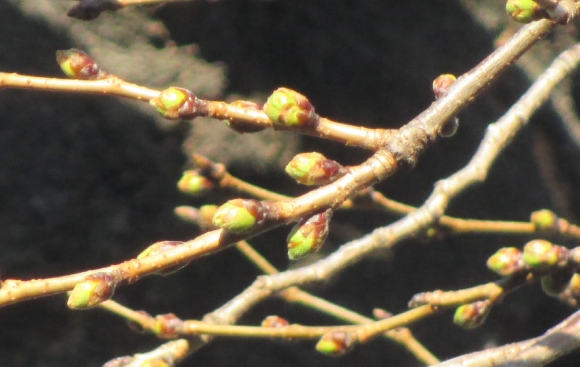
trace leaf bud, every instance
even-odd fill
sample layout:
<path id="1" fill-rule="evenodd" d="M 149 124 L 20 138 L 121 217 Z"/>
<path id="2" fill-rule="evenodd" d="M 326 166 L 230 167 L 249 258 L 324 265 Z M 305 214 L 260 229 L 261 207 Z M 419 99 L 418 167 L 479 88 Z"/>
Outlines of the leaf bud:
<path id="1" fill-rule="evenodd" d="M 535 211 L 530 215 L 530 220 L 533 224 L 536 230 L 541 231 L 549 231 L 554 232 L 558 231 L 558 218 L 555 213 L 546 209 Z"/>
<path id="2" fill-rule="evenodd" d="M 318 251 L 323 244 L 329 232 L 329 225 L 333 210 L 329 209 L 322 213 L 319 213 L 307 218 L 302 218 L 293 228 L 287 238 L 288 246 L 288 255 L 291 260 L 295 260 Z"/>
<path id="3" fill-rule="evenodd" d="M 522 260 L 522 253 L 519 249 L 512 247 L 505 248 L 501 248 L 487 260 L 487 266 L 489 269 L 502 276 L 510 276 L 524 268 L 524 264 Z"/>
<path id="4" fill-rule="evenodd" d="M 338 331 L 332 331 L 334 332 L 329 332 L 323 335 L 321 339 L 317 343 L 315 349 L 319 352 L 331 356 L 339 356 L 344 354 L 351 350 L 354 346 L 355 340 L 351 334 L 346 332 Z"/>
<path id="5" fill-rule="evenodd" d="M 231 118 L 225 121 L 228 127 L 241 134 L 246 133 L 252 133 L 261 131 L 265 129 L 265 126 L 260 126 L 244 120 L 240 120 L 233 118 Z M 253 102 L 240 100 L 230 103 L 230 106 L 237 108 L 242 108 L 246 110 L 256 111 L 260 111 L 261 109 L 259 105 Z"/>
<path id="6" fill-rule="evenodd" d="M 106 74 L 100 70 L 100 68 L 91 56 L 80 50 L 74 48 L 67 50 L 60 50 L 56 51 L 56 58 L 58 63 L 64 74 L 73 79 L 86 80 L 93 80 L 105 78 Z"/>
<path id="7" fill-rule="evenodd" d="M 312 127 L 318 122 L 318 117 L 315 112 L 313 107 L 306 97 L 293 90 L 285 88 L 277 88 L 268 99 L 262 109 L 275 125 L 285 127 L 308 128 Z"/>
<path id="8" fill-rule="evenodd" d="M 155 323 L 152 330 L 156 335 L 157 337 L 167 339 L 176 339 L 179 335 L 178 331 L 184 321 L 178 318 L 174 313 L 168 313 L 170 314 L 159 315 L 155 317 Z"/>
<path id="9" fill-rule="evenodd" d="M 508 0 L 506 3 L 506 12 L 516 21 L 522 23 L 528 23 L 534 20 L 541 18 L 545 13 L 541 7 L 535 1 L 531 0 Z"/>
<path id="10" fill-rule="evenodd" d="M 322 154 L 315 152 L 303 153 L 298 154 L 289 162 L 285 168 L 286 172 L 299 183 L 307 186 L 318 185 L 324 185 L 332 182 L 344 175 L 347 171 L 342 165 L 335 161 L 327 158 Z"/>
<path id="11" fill-rule="evenodd" d="M 150 100 L 150 104 L 164 117 L 168 119 L 193 119 L 199 115 L 200 100 L 190 91 L 186 89 L 177 87 L 170 87 L 160 92 L 159 96 Z"/>
<path id="12" fill-rule="evenodd" d="M 560 259 L 560 252 L 558 246 L 554 246 L 551 242 L 540 239 L 536 239 L 525 244 L 523 251 L 523 259 L 524 263 L 534 270 L 544 270 L 557 265 Z"/>
<path id="13" fill-rule="evenodd" d="M 227 202 L 218 208 L 212 220 L 214 225 L 232 233 L 240 234 L 251 230 L 264 221 L 265 217 L 265 211 L 262 203 L 253 199 L 235 199 Z"/>
<path id="14" fill-rule="evenodd" d="M 263 327 L 276 328 L 288 326 L 289 324 L 288 320 L 285 319 L 279 316 L 273 315 L 269 315 L 271 316 L 268 316 L 262 321 L 261 326 Z"/>
<path id="15" fill-rule="evenodd" d="M 482 325 L 487 317 L 491 308 L 490 305 L 492 304 L 487 300 L 482 301 L 478 301 L 473 303 L 463 305 L 457 308 L 453 319 L 454 323 L 466 329 L 473 329 L 478 327 Z"/>
<path id="16" fill-rule="evenodd" d="M 117 282 L 114 276 L 106 273 L 98 273 L 87 276 L 82 282 L 78 283 L 70 293 L 67 303 L 68 307 L 74 309 L 85 309 L 94 307 L 111 298 L 114 292 Z"/>
<path id="17" fill-rule="evenodd" d="M 443 96 L 447 92 L 450 87 L 457 79 L 455 75 L 451 74 L 442 74 L 435 79 L 432 86 L 435 97 L 437 99 Z"/>
<path id="18" fill-rule="evenodd" d="M 180 191 L 184 193 L 196 196 L 202 195 L 214 187 L 214 183 L 212 181 L 200 174 L 199 170 L 188 170 L 183 172 L 182 178 L 178 181 L 177 186 Z"/>
<path id="19" fill-rule="evenodd" d="M 147 257 L 154 256 L 161 254 L 165 252 L 174 249 L 185 242 L 179 241 L 161 241 L 151 245 L 141 252 L 137 257 L 137 259 L 142 259 Z M 164 276 L 174 273 L 179 270 L 180 270 L 189 264 L 189 261 L 187 263 L 169 267 L 165 269 L 158 271 L 156 274 Z"/>

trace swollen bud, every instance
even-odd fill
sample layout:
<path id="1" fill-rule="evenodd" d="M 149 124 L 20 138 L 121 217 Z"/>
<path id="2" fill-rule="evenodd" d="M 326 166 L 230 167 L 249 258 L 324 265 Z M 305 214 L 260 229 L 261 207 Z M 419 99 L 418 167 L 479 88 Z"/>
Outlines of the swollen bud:
<path id="1" fill-rule="evenodd" d="M 265 218 L 265 211 L 262 203 L 253 199 L 235 199 L 227 202 L 218 208 L 212 220 L 214 225 L 232 233 L 240 234 L 248 231 L 252 229 L 263 222 Z"/>
<path id="2" fill-rule="evenodd" d="M 106 74 L 100 70 L 100 68 L 91 56 L 80 50 L 74 48 L 67 50 L 60 50 L 56 51 L 56 59 L 63 72 L 70 78 L 82 80 L 93 80 L 105 78 Z"/>
<path id="3" fill-rule="evenodd" d="M 318 119 L 313 107 L 306 97 L 290 89 L 284 88 L 277 88 L 268 99 L 262 109 L 275 125 L 287 127 L 305 128 L 309 128 L 316 124 Z"/>
<path id="4" fill-rule="evenodd" d="M 307 186 L 318 185 L 324 185 L 329 183 L 344 175 L 347 171 L 342 165 L 335 161 L 327 158 L 322 154 L 315 152 L 309 153 L 301 153 L 295 156 L 288 164 L 285 168 L 286 172 L 299 183 Z"/>
<path id="5" fill-rule="evenodd" d="M 339 331 L 334 331 L 323 335 L 316 345 L 315 349 L 319 352 L 331 356 L 337 356 L 342 355 L 349 351 L 354 347 L 355 341 L 353 337 L 350 333 Z"/>
<path id="6" fill-rule="evenodd" d="M 184 322 L 180 319 L 173 313 L 168 313 L 170 314 L 159 315 L 155 317 L 155 323 L 153 327 L 153 331 L 157 337 L 167 339 L 176 339 L 179 335 L 178 330 Z"/>
<path id="7" fill-rule="evenodd" d="M 522 253 L 519 249 L 512 247 L 508 247 L 506 248 L 502 248 L 490 257 L 487 262 L 487 266 L 489 269 L 502 276 L 509 276 L 523 269 L 524 265 L 522 259 Z"/>
<path id="8" fill-rule="evenodd" d="M 264 327 L 276 328 L 288 326 L 289 324 L 288 320 L 285 319 L 279 316 L 273 315 L 269 316 L 268 316 L 262 321 L 261 326 Z"/>
<path id="9" fill-rule="evenodd" d="M 557 265 L 560 259 L 560 248 L 545 240 L 537 239 L 529 242 L 524 246 L 523 253 L 523 259 L 524 263 L 534 270 L 544 270 Z"/>
<path id="10" fill-rule="evenodd" d="M 324 212 L 316 214 L 308 218 L 303 218 L 294 226 L 287 239 L 288 245 L 288 255 L 291 260 L 295 260 L 318 251 L 323 244 L 329 232 L 329 225 L 333 210 L 329 209 Z"/>
<path id="11" fill-rule="evenodd" d="M 533 224 L 536 230 L 543 231 L 558 231 L 558 218 L 555 213 L 546 209 L 536 211 L 531 214 L 530 220 Z"/>
<path id="12" fill-rule="evenodd" d="M 452 74 L 442 74 L 436 78 L 433 82 L 432 86 L 435 97 L 437 99 L 444 95 L 448 90 L 453 83 L 457 80 L 456 76 Z"/>
<path id="13" fill-rule="evenodd" d="M 186 89 L 177 87 L 170 87 L 160 92 L 159 96 L 150 100 L 150 104 L 164 117 L 168 119 L 192 119 L 199 115 L 199 108 L 201 103 L 192 92 Z"/>
<path id="14" fill-rule="evenodd" d="M 476 328 L 482 325 L 487 317 L 491 308 L 489 301 L 485 300 L 463 305 L 457 308 L 453 319 L 454 323 L 462 327 L 467 329 L 471 329 Z"/>
<path id="15" fill-rule="evenodd" d="M 202 175 L 196 170 L 186 170 L 183 174 L 180 180 L 178 181 L 177 186 L 180 191 L 184 193 L 192 195 L 197 196 L 201 195 L 212 189 L 214 185 L 212 181 Z"/>
<path id="16" fill-rule="evenodd" d="M 84 281 L 78 283 L 70 293 L 67 303 L 68 307 L 74 309 L 84 309 L 94 307 L 111 298 L 114 292 L 117 282 L 114 276 L 106 273 L 98 273 L 86 277 Z"/>
<path id="17" fill-rule="evenodd" d="M 515 20 L 522 23 L 528 23 L 534 20 L 541 18 L 544 14 L 543 9 L 535 1 L 531 0 L 508 0 L 506 4 L 506 12 Z"/>

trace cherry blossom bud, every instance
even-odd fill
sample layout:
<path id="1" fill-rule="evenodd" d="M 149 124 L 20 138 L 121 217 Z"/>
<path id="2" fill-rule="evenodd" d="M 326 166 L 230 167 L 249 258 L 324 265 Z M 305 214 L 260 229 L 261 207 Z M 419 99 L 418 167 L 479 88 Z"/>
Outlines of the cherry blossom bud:
<path id="1" fill-rule="evenodd" d="M 179 335 L 177 330 L 181 327 L 183 321 L 180 319 L 173 313 L 168 313 L 170 314 L 159 315 L 155 317 L 155 323 L 153 328 L 153 332 L 160 338 L 169 339 L 176 339 Z"/>
<path id="2" fill-rule="evenodd" d="M 227 202 L 218 208 L 213 218 L 213 223 L 214 225 L 230 232 L 240 234 L 248 231 L 254 228 L 258 225 L 262 223 L 265 218 L 264 208 L 262 203 L 253 199 L 235 199 Z"/>
<path id="3" fill-rule="evenodd" d="M 338 331 L 334 331 L 323 335 L 316 345 L 316 350 L 321 353 L 332 356 L 337 356 L 342 355 L 346 353 L 352 349 L 355 343 L 355 340 L 351 334 L 346 332 Z"/>
<path id="4" fill-rule="evenodd" d="M 275 125 L 287 127 L 310 128 L 317 123 L 318 119 L 313 107 L 306 97 L 290 89 L 284 88 L 278 88 L 268 99 L 262 109 Z"/>
<path id="5" fill-rule="evenodd" d="M 80 309 L 92 308 L 111 298 L 115 289 L 117 281 L 112 275 L 105 273 L 96 273 L 85 278 L 82 282 L 78 283 L 70 293 L 67 304 L 69 308 Z"/>
<path id="6" fill-rule="evenodd" d="M 454 317 L 454 323 L 462 327 L 467 329 L 471 329 L 476 328 L 482 325 L 487 317 L 491 308 L 489 301 L 485 300 L 463 305 L 457 308 Z"/>
<path id="7" fill-rule="evenodd" d="M 210 180 L 202 175 L 196 170 L 186 170 L 183 174 L 180 180 L 178 181 L 177 186 L 181 192 L 192 195 L 197 196 L 202 195 L 214 187 L 214 183 Z"/>
<path id="8" fill-rule="evenodd" d="M 541 17 L 546 13 L 543 10 L 535 1 L 531 0 L 508 0 L 506 4 L 506 12 L 515 20 L 522 23 L 528 23 Z"/>
<path id="9" fill-rule="evenodd" d="M 560 259 L 560 252 L 558 246 L 554 246 L 551 242 L 545 240 L 537 239 L 529 242 L 524 246 L 523 253 L 523 260 L 528 266 L 534 270 L 544 270 L 557 265 Z"/>
<path id="10" fill-rule="evenodd" d="M 323 244 L 329 232 L 329 225 L 332 214 L 332 210 L 329 209 L 324 212 L 316 214 L 308 218 L 301 219 L 294 227 L 288 236 L 287 240 L 288 244 L 288 255 L 291 260 L 295 260 L 318 251 Z"/>
<path id="11" fill-rule="evenodd" d="M 327 158 L 322 154 L 316 152 L 302 153 L 296 155 L 288 164 L 284 170 L 299 183 L 307 186 L 318 185 L 324 185 L 332 182 L 347 173 L 347 171 L 342 165 L 335 161 Z"/>
<path id="12" fill-rule="evenodd" d="M 530 219 L 536 229 L 540 231 L 558 231 L 558 218 L 555 213 L 546 209 L 542 209 L 544 210 L 539 210 L 532 213 Z"/>
<path id="13" fill-rule="evenodd" d="M 170 87 L 160 92 L 159 96 L 149 101 L 152 106 L 164 117 L 168 119 L 193 119 L 199 115 L 199 107 L 201 103 L 190 90 L 177 87 Z"/>
<path id="14" fill-rule="evenodd" d="M 82 80 L 93 80 L 105 78 L 106 74 L 100 70 L 100 68 L 91 56 L 80 50 L 74 48 L 67 50 L 60 50 L 56 52 L 56 59 L 63 72 L 70 78 Z"/>
<path id="15" fill-rule="evenodd" d="M 269 316 L 268 316 L 262 321 L 261 326 L 264 327 L 277 328 L 287 326 L 289 325 L 289 321 L 279 316 L 273 315 Z"/>
<path id="16" fill-rule="evenodd" d="M 490 257 L 487 262 L 487 266 L 489 269 L 502 276 L 509 276 L 523 269 L 524 265 L 522 258 L 522 253 L 519 249 L 512 247 L 508 247 L 506 248 L 502 248 Z"/>

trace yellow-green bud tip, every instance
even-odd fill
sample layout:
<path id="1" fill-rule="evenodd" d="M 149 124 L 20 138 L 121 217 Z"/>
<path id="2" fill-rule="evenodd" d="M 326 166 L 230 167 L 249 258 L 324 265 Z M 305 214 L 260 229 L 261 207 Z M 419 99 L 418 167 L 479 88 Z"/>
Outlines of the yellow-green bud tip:
<path id="1" fill-rule="evenodd" d="M 291 260 L 295 260 L 318 251 L 324 243 L 329 231 L 329 224 L 332 214 L 332 210 L 328 210 L 323 213 L 316 214 L 306 219 L 302 219 L 297 223 L 288 236 L 287 240 L 288 244 L 288 255 Z"/>
<path id="2" fill-rule="evenodd" d="M 487 317 L 490 309 L 488 301 L 479 301 L 472 303 L 463 305 L 457 308 L 453 319 L 454 323 L 462 327 L 467 329 L 471 329 L 476 328 L 482 325 Z"/>
<path id="3" fill-rule="evenodd" d="M 528 23 L 538 18 L 539 14 L 542 13 L 542 9 L 535 1 L 531 0 L 508 0 L 506 3 L 506 12 L 515 20 L 522 23 Z"/>
<path id="4" fill-rule="evenodd" d="M 189 90 L 177 87 L 170 87 L 160 92 L 159 96 L 150 100 L 150 104 L 164 117 L 168 119 L 192 119 L 198 115 L 200 102 Z"/>
<path id="5" fill-rule="evenodd" d="M 64 74 L 73 79 L 86 80 L 94 80 L 103 78 L 106 75 L 100 69 L 96 62 L 86 53 L 77 49 L 71 49 L 67 50 L 58 50 L 56 53 L 56 59 Z"/>
<path id="6" fill-rule="evenodd" d="M 301 153 L 296 155 L 288 164 L 284 170 L 299 183 L 309 186 L 316 185 L 325 185 L 335 180 L 346 173 L 346 169 L 337 162 L 329 159 L 317 152 L 313 152 L 309 153 Z"/>
<path id="7" fill-rule="evenodd" d="M 502 276 L 509 276 L 523 269 L 522 254 L 520 250 L 516 248 L 512 247 L 504 248 L 499 250 L 489 258 L 487 262 L 487 266 L 489 269 Z"/>
<path id="8" fill-rule="evenodd" d="M 531 268 L 535 270 L 545 270 L 558 264 L 559 258 L 559 252 L 556 246 L 555 246 L 550 242 L 545 240 L 537 239 L 529 242 L 524 246 L 523 253 L 523 261 Z"/>
<path id="9" fill-rule="evenodd" d="M 184 193 L 196 196 L 201 195 L 213 188 L 213 182 L 200 174 L 197 170 L 189 170 L 184 172 L 180 180 L 178 181 L 177 186 L 180 191 Z"/>
<path id="10" fill-rule="evenodd" d="M 352 349 L 355 342 L 351 334 L 344 332 L 337 331 L 333 332 L 330 332 L 322 336 L 322 337 L 317 343 L 315 349 L 319 352 L 331 356 L 338 356 L 344 354 Z"/>
<path id="11" fill-rule="evenodd" d="M 262 221 L 264 215 L 262 205 L 260 202 L 250 199 L 235 199 L 227 202 L 218 208 L 213 218 L 212 222 L 216 226 L 233 233 L 243 233 L 250 230 Z"/>
<path id="12" fill-rule="evenodd" d="M 544 210 L 539 210 L 532 213 L 530 219 L 536 229 L 536 230 L 547 231 L 558 231 L 558 218 L 555 213 L 546 209 L 542 209 Z"/>
<path id="13" fill-rule="evenodd" d="M 313 107 L 310 103 L 307 98 L 293 90 L 286 88 L 277 88 L 264 105 L 263 110 L 275 125 L 289 127 L 309 128 L 316 124 L 318 119 Z"/>
<path id="14" fill-rule="evenodd" d="M 104 273 L 100 273 L 87 277 L 87 279 L 77 284 L 71 292 L 70 292 L 67 304 L 69 308 L 80 309 L 92 308 L 109 299 L 114 293 L 116 283 L 111 275 Z"/>

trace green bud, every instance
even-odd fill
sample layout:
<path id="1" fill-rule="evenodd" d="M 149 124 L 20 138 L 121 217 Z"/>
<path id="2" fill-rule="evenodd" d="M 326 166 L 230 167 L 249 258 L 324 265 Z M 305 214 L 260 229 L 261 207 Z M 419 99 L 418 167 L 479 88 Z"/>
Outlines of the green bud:
<path id="1" fill-rule="evenodd" d="M 316 345 L 315 349 L 319 352 L 331 356 L 337 356 L 342 355 L 349 351 L 354 347 L 355 341 L 353 337 L 350 333 L 339 331 L 334 331 L 323 335 Z"/>
<path id="2" fill-rule="evenodd" d="M 285 88 L 277 88 L 268 99 L 262 109 L 275 125 L 286 127 L 310 128 L 317 123 L 318 119 L 313 107 L 310 103 L 307 98 L 295 91 Z"/>
<path id="3" fill-rule="evenodd" d="M 530 221 L 533 223 L 536 230 L 543 231 L 558 231 L 558 218 L 555 213 L 546 209 L 536 211 L 531 214 Z"/>
<path id="4" fill-rule="evenodd" d="M 307 186 L 318 185 L 324 185 L 334 181 L 338 178 L 344 175 L 347 171 L 342 165 L 335 161 L 328 159 L 322 154 L 315 152 L 309 153 L 301 153 L 295 156 L 288 164 L 284 170 L 299 183 Z"/>
<path id="5" fill-rule="evenodd" d="M 542 8 L 533 0 L 508 0 L 506 4 L 506 12 L 515 20 L 522 23 L 528 23 L 539 18 L 543 12 Z"/>
<path id="6" fill-rule="evenodd" d="M 105 273 L 99 273 L 89 276 L 83 281 L 77 284 L 69 294 L 69 298 L 67 304 L 69 308 L 76 309 L 84 309 L 94 307 L 111 298 L 114 292 L 117 283 L 115 279 L 112 275 Z"/>
<path id="7" fill-rule="evenodd" d="M 196 170 L 186 170 L 183 174 L 180 180 L 178 181 L 177 186 L 180 191 L 184 193 L 192 195 L 197 196 L 201 195 L 212 189 L 214 185 L 212 181 L 207 178 L 203 176 Z"/>
<path id="8" fill-rule="evenodd" d="M 318 251 L 324 243 L 329 231 L 329 225 L 332 214 L 332 210 L 328 209 L 325 212 L 316 214 L 308 218 L 303 218 L 294 226 L 287 239 L 288 245 L 288 255 L 291 260 L 295 260 Z"/>
<path id="9" fill-rule="evenodd" d="M 82 80 L 94 80 L 103 78 L 107 75 L 100 70 L 100 68 L 92 58 L 86 53 L 75 48 L 67 50 L 58 50 L 56 53 L 56 59 L 63 72 L 70 78 Z"/>
<path id="10" fill-rule="evenodd" d="M 193 93 L 189 90 L 177 87 L 170 87 L 160 92 L 159 96 L 150 100 L 150 104 L 164 117 L 168 119 L 192 119 L 199 115 L 201 102 L 197 99 Z"/>
<path id="11" fill-rule="evenodd" d="M 490 257 L 487 262 L 487 266 L 489 269 L 502 276 L 509 276 L 523 269 L 524 265 L 522 259 L 522 253 L 519 249 L 512 247 L 502 248 Z"/>
<path id="12" fill-rule="evenodd" d="M 214 225 L 230 232 L 240 234 L 248 231 L 254 228 L 263 222 L 265 215 L 263 205 L 259 201 L 252 199 L 235 199 L 227 202 L 218 208 L 212 220 Z"/>
<path id="13" fill-rule="evenodd" d="M 453 319 L 454 323 L 464 328 L 469 329 L 473 329 L 478 327 L 482 325 L 487 317 L 489 313 L 491 306 L 489 301 L 485 300 L 463 305 L 457 308 Z"/>
<path id="14" fill-rule="evenodd" d="M 288 326 L 289 324 L 288 320 L 285 319 L 279 316 L 273 315 L 269 316 L 268 316 L 262 321 L 261 326 L 264 327 L 276 328 Z"/>
<path id="15" fill-rule="evenodd" d="M 523 261 L 533 270 L 545 270 L 558 264 L 559 260 L 559 249 L 550 242 L 545 240 L 537 239 L 529 242 L 524 246 L 523 253 Z"/>

